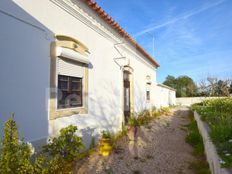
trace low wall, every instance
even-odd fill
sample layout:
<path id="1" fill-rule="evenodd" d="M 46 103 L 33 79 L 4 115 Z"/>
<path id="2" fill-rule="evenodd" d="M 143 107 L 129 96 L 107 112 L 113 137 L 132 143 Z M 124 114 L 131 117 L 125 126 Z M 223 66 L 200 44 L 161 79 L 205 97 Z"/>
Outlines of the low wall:
<path id="1" fill-rule="evenodd" d="M 178 105 L 191 106 L 192 104 L 201 102 L 207 99 L 211 99 L 220 98 L 218 97 L 182 97 L 180 98 L 176 98 L 176 104 Z"/>
<path id="2" fill-rule="evenodd" d="M 216 149 L 209 136 L 208 131 L 209 133 L 209 128 L 207 124 L 203 122 L 200 118 L 200 116 L 195 110 L 194 115 L 195 119 L 197 122 L 198 127 L 199 131 L 202 136 L 205 150 L 206 157 L 210 167 L 212 174 L 231 174 L 232 172 L 232 171 L 224 168 L 221 168 L 220 162 L 219 161 L 220 159 L 217 153 Z"/>

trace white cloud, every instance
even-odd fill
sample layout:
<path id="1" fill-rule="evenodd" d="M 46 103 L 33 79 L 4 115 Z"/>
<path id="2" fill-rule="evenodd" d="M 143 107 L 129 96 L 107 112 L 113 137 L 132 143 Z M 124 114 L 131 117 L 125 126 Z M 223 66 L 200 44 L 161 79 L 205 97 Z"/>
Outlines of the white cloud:
<path id="1" fill-rule="evenodd" d="M 188 19 L 188 18 L 203 12 L 207 10 L 217 6 L 221 4 L 227 0 L 220 0 L 214 3 L 208 4 L 204 6 L 201 8 L 192 10 L 185 13 L 179 16 L 173 18 L 169 20 L 158 25 L 156 25 L 146 28 L 146 29 L 139 32 L 134 35 L 134 37 L 137 37 L 149 32 L 153 31 L 160 28 L 165 27 L 171 24 L 178 22 L 180 20 L 184 20 Z"/>

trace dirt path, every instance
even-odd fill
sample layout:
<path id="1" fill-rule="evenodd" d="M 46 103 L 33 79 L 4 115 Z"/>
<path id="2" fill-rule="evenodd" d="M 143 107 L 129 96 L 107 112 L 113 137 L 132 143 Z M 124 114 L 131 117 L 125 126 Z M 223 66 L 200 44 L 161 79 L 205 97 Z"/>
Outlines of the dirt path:
<path id="1" fill-rule="evenodd" d="M 180 108 L 175 110 L 173 116 L 161 116 L 150 123 L 148 126 L 142 127 L 138 133 L 138 139 L 134 142 L 128 142 L 127 138 L 121 139 L 119 143 L 119 153 L 113 153 L 108 157 L 103 157 L 99 156 L 97 152 L 95 153 L 78 165 L 77 174 L 111 173 L 118 174 L 142 173 L 147 174 L 192 174 L 193 172 L 188 168 L 189 162 L 193 161 L 194 157 L 191 155 L 192 149 L 189 145 L 185 143 L 185 139 L 186 133 L 183 129 L 184 124 L 185 125 L 189 123 L 188 114 L 188 110 L 184 108 Z"/>

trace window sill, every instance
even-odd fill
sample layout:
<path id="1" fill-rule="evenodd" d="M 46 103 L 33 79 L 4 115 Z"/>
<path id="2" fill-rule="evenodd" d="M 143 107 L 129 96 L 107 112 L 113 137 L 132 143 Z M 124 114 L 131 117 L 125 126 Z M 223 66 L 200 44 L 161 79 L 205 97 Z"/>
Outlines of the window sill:
<path id="1" fill-rule="evenodd" d="M 88 109 L 85 107 L 78 107 L 76 108 L 68 108 L 60 109 L 56 109 L 53 111 L 49 113 L 51 113 L 50 116 L 50 120 L 53 120 L 59 118 L 66 117 L 78 114 L 78 115 L 82 114 L 86 114 L 88 113 Z"/>

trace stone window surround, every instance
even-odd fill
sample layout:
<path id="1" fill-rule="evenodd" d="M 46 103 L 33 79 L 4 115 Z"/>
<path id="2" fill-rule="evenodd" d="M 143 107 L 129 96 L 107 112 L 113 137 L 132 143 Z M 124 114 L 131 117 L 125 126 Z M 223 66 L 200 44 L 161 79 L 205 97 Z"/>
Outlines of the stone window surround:
<path id="1" fill-rule="evenodd" d="M 62 47 L 69 48 L 82 54 L 85 55 L 82 50 L 77 50 L 76 47 L 73 47 L 73 41 L 60 41 L 58 40 L 51 43 L 51 55 L 50 74 L 50 90 L 49 109 L 49 120 L 53 120 L 58 118 L 70 116 L 76 114 L 87 114 L 88 112 L 88 66 L 87 64 L 83 64 L 84 69 L 83 84 L 83 106 L 81 107 L 72 108 L 60 109 L 57 108 L 57 95 L 58 75 L 56 71 L 57 65 L 56 47 Z"/>

